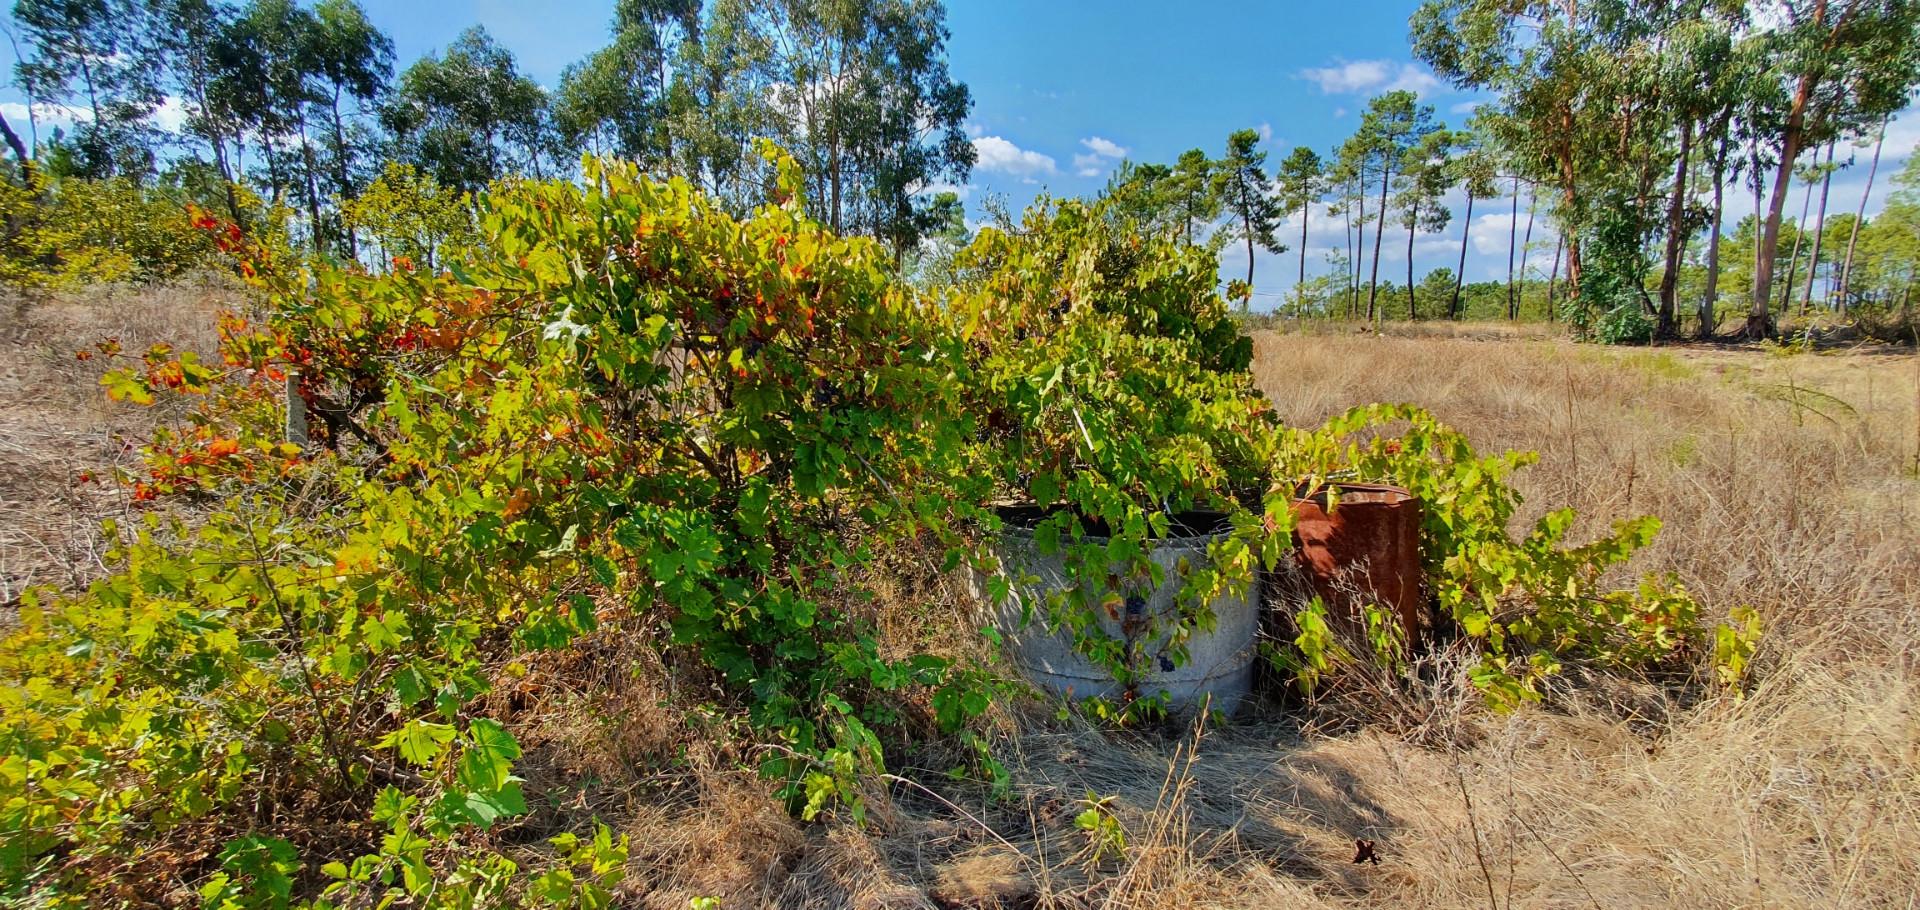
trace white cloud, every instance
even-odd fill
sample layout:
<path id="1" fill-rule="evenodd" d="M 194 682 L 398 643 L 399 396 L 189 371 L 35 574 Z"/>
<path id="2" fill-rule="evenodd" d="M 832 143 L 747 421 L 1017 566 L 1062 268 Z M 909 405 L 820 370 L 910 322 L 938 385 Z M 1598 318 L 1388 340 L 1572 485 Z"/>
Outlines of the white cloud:
<path id="1" fill-rule="evenodd" d="M 1074 155 L 1072 161 L 1075 174 L 1084 177 L 1098 177 L 1106 173 L 1116 161 L 1124 158 L 1130 150 L 1110 140 L 1097 136 L 1080 139 L 1080 144 L 1089 150 L 1089 153 Z"/>
<path id="2" fill-rule="evenodd" d="M 1412 63 L 1383 60 L 1363 60 L 1351 61 L 1338 60 L 1331 66 L 1302 69 L 1296 76 L 1318 84 L 1323 94 L 1369 94 L 1405 89 L 1421 95 L 1441 87 L 1440 81 L 1426 70 Z"/>
<path id="3" fill-rule="evenodd" d="M 85 108 L 77 108 L 44 102 L 33 105 L 33 118 L 42 126 L 52 125 L 67 126 L 91 120 L 91 111 Z M 15 128 L 16 132 L 24 134 L 29 120 L 28 106 L 23 102 L 0 102 L 0 111 Z"/>
<path id="4" fill-rule="evenodd" d="M 1058 174 L 1056 159 L 1043 153 L 1024 149 L 999 136 L 984 136 L 974 139 L 972 143 L 977 155 L 976 167 L 983 171 L 1004 173 L 1030 181 L 1037 177 Z"/>
<path id="5" fill-rule="evenodd" d="M 1273 129 L 1270 123 L 1262 122 L 1257 128 L 1260 138 L 1263 143 L 1271 143 L 1273 140 Z"/>
<path id="6" fill-rule="evenodd" d="M 1469 100 L 1452 105 L 1449 109 L 1450 112 L 1456 114 L 1470 114 L 1486 102 L 1479 100 Z"/>
<path id="7" fill-rule="evenodd" d="M 911 191 L 913 195 L 933 196 L 946 192 L 952 192 L 963 200 L 970 198 L 976 188 L 972 183 L 956 184 L 945 181 L 937 181 L 919 185 Z"/>
<path id="8" fill-rule="evenodd" d="M 1117 159 L 1123 158 L 1129 153 L 1129 149 L 1103 137 L 1093 136 L 1080 139 L 1080 144 L 1087 148 L 1096 156 Z"/>
<path id="9" fill-rule="evenodd" d="M 42 128 L 68 127 L 92 121 L 92 112 L 86 107 L 41 102 L 33 105 L 31 122 Z M 166 96 L 161 105 L 148 114 L 146 119 L 151 125 L 167 131 L 177 131 L 184 126 L 187 114 L 182 98 L 176 96 Z M 23 137 L 28 131 L 30 119 L 28 107 L 24 102 L 8 101 L 0 103 L 0 111 Z"/>
<path id="10" fill-rule="evenodd" d="M 178 131 L 185 125 L 187 114 L 182 99 L 177 96 L 167 96 L 161 105 L 149 114 L 147 118 L 153 125 L 168 131 Z"/>

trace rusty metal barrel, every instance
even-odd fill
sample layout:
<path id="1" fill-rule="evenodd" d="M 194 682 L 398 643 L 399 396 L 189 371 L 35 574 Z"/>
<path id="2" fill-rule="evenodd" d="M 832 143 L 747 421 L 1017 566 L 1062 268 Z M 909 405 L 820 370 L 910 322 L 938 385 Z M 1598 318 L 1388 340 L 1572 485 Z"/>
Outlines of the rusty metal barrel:
<path id="1" fill-rule="evenodd" d="M 1364 629 L 1364 608 L 1374 604 L 1396 617 L 1408 643 L 1417 642 L 1429 624 L 1429 610 L 1424 596 L 1420 550 L 1421 502 L 1410 491 L 1386 484 L 1339 482 L 1300 491 L 1293 505 L 1296 578 L 1294 597 L 1319 595 L 1331 619 L 1352 628 Z"/>

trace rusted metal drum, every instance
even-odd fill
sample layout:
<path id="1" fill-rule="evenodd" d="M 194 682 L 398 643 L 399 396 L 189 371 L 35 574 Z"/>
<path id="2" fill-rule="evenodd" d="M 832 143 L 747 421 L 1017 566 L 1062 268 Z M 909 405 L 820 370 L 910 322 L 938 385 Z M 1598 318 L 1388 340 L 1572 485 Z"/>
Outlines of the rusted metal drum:
<path id="1" fill-rule="evenodd" d="M 1422 588 L 1422 565 L 1420 552 L 1421 508 L 1419 500 L 1405 489 L 1383 484 L 1335 483 L 1301 491 L 1293 506 L 1296 576 L 1294 597 L 1319 595 L 1332 619 L 1364 630 L 1364 607 L 1375 604 L 1397 618 L 1409 644 L 1417 642 L 1428 626 L 1428 610 Z"/>

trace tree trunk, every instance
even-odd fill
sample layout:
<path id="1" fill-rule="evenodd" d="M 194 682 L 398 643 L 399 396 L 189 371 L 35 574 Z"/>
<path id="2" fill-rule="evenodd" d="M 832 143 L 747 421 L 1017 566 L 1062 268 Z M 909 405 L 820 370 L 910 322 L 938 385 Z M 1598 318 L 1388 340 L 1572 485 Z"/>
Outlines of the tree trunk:
<path id="1" fill-rule="evenodd" d="M 1349 311 L 1349 318 L 1357 318 L 1360 312 L 1360 277 L 1365 251 L 1365 228 L 1366 214 L 1364 205 L 1366 197 L 1364 168 L 1355 177 L 1355 189 L 1354 196 L 1357 208 L 1356 235 L 1351 267 L 1352 271 L 1352 299 Z"/>
<path id="2" fill-rule="evenodd" d="M 1377 227 L 1369 283 L 1367 319 L 1378 330 L 1378 311 L 1376 307 L 1378 273 L 1382 239 L 1384 235 L 1386 202 L 1391 176 L 1391 167 L 1382 166 L 1382 185 L 1377 216 L 1379 220 Z"/>
<path id="3" fill-rule="evenodd" d="M 1302 214 L 1303 218 L 1301 247 L 1299 255 L 1299 272 L 1296 287 L 1296 295 L 1303 309 L 1305 303 L 1304 290 L 1306 257 L 1308 241 L 1308 221 L 1311 203 L 1311 198 L 1303 198 Z M 1303 190 L 1303 197 L 1309 197 L 1309 193 Z"/>
<path id="4" fill-rule="evenodd" d="M 1797 281 L 1798 254 L 1806 234 L 1806 220 L 1811 211 L 1812 192 L 1813 186 L 1810 181 L 1804 194 L 1802 214 L 1796 223 L 1796 232 L 1789 258 L 1789 270 L 1786 276 L 1779 309 L 1784 317 L 1791 309 L 1791 293 Z"/>
<path id="5" fill-rule="evenodd" d="M 1570 141 L 1562 140 L 1556 148 L 1556 158 L 1560 169 L 1562 195 L 1568 219 L 1572 219 L 1578 210 L 1577 173 Z M 1562 226 L 1567 255 L 1568 295 L 1569 301 L 1578 301 L 1581 292 L 1580 285 L 1583 269 L 1578 225 L 1570 223 Z M 1563 104 L 1560 111 L 1563 129 L 1570 135 L 1573 129 L 1573 116 L 1570 106 Z M 1574 16 L 1575 0 L 1566 0 L 1570 19 Z"/>
<path id="6" fill-rule="evenodd" d="M 1407 293 L 1409 322 L 1418 320 L 1414 288 L 1414 267 L 1413 260 L 1415 236 L 1419 207 L 1416 200 L 1408 216 L 1407 271 Z"/>
<path id="7" fill-rule="evenodd" d="M 1884 142 L 1887 123 L 1884 119 L 1882 128 L 1876 142 L 1865 187 L 1856 214 L 1856 218 L 1851 227 L 1846 251 L 1838 282 L 1836 295 L 1841 314 L 1845 314 L 1849 308 L 1849 284 L 1851 267 L 1861 226 L 1864 221 L 1864 214 L 1877 172 L 1877 167 Z"/>
<path id="8" fill-rule="evenodd" d="M 1577 301 L 1580 294 L 1580 283 L 1582 272 L 1582 262 L 1579 236 L 1577 232 L 1565 234 L 1567 262 L 1567 274 L 1568 280 L 1567 295 L 1568 301 Z"/>
<path id="9" fill-rule="evenodd" d="M 1193 213 L 1195 206 L 1195 196 L 1191 193 L 1182 211 L 1184 228 L 1184 237 L 1185 245 L 1189 247 L 1193 246 L 1192 230 L 1194 218 Z"/>
<path id="10" fill-rule="evenodd" d="M 1348 187 L 1342 187 L 1343 197 L 1342 211 L 1344 232 L 1348 261 L 1342 265 L 1342 279 L 1348 283 L 1348 288 L 1342 290 L 1342 308 L 1347 312 L 1351 313 L 1353 296 L 1352 265 L 1355 248 L 1353 236 L 1353 204 L 1352 195 L 1347 191 Z"/>
<path id="11" fill-rule="evenodd" d="M 1828 202 L 1831 179 L 1833 171 L 1832 165 L 1836 144 L 1830 141 L 1821 186 L 1820 202 L 1817 211 L 1806 287 L 1802 303 L 1802 311 L 1803 315 L 1810 311 L 1812 295 L 1822 250 L 1824 229 L 1824 217 Z"/>
<path id="12" fill-rule="evenodd" d="M 1554 304 L 1556 283 L 1558 278 L 1565 239 L 1565 232 L 1558 232 L 1556 236 L 1556 247 L 1547 285 L 1546 312 L 1546 321 L 1550 323 L 1555 321 L 1556 314 Z"/>
<path id="13" fill-rule="evenodd" d="M 1520 284 L 1515 300 L 1513 318 L 1517 320 L 1520 305 L 1523 301 L 1526 264 L 1537 205 L 1537 186 L 1531 186 L 1530 190 L 1529 205 L 1529 217 L 1520 248 L 1519 278 Z"/>
<path id="14" fill-rule="evenodd" d="M 1471 221 L 1474 199 L 1474 194 L 1469 186 L 1466 195 L 1465 217 L 1463 221 L 1463 234 L 1455 285 L 1453 290 L 1448 313 L 1449 319 L 1457 321 L 1460 317 L 1461 303 L 1461 294 L 1464 282 L 1464 266 L 1470 239 Z"/>
<path id="15" fill-rule="evenodd" d="M 1677 293 L 1682 254 L 1685 246 L 1685 205 L 1687 197 L 1688 172 L 1694 125 L 1690 118 L 1682 123 L 1681 137 L 1669 206 L 1664 268 L 1660 286 L 1660 303 L 1656 331 L 1659 338 L 1668 339 L 1677 336 Z"/>
<path id="16" fill-rule="evenodd" d="M 1250 308 L 1254 272 L 1254 239 L 1251 233 L 1250 215 L 1243 215 L 1243 232 L 1245 236 L 1248 255 L 1246 300 Z"/>
<path id="17" fill-rule="evenodd" d="M 278 157 L 275 153 L 274 144 L 269 138 L 263 135 L 261 152 L 265 159 L 269 173 L 269 181 L 272 192 L 272 201 L 276 203 L 281 202 L 284 191 L 284 183 L 279 170 Z"/>
<path id="18" fill-rule="evenodd" d="M 1818 87 L 1819 76 L 1815 71 L 1801 75 L 1796 87 L 1782 134 L 1781 154 L 1760 240 L 1754 280 L 1753 306 L 1742 333 L 1752 339 L 1769 338 L 1775 333 L 1775 326 L 1770 309 L 1773 275 L 1774 257 L 1777 253 L 1780 223 L 1792 177 L 1792 171 L 1804 140 L 1807 109 L 1814 91 Z M 1812 18 L 1816 26 L 1824 26 L 1828 0 L 1817 0 Z"/>
<path id="19" fill-rule="evenodd" d="M 339 90 L 336 85 L 333 93 L 331 109 L 335 140 L 336 170 L 337 187 L 342 203 L 349 202 L 355 198 L 351 177 L 347 144 L 340 108 Z M 341 221 L 349 259 L 357 259 L 357 238 L 355 229 L 343 217 Z"/>
<path id="20" fill-rule="evenodd" d="M 37 196 L 37 182 L 34 170 L 34 163 L 23 142 L 6 120 L 3 114 L 0 114 L 0 133 L 4 134 L 5 143 L 17 157 L 21 173 L 22 184 L 30 196 Z"/>
<path id="21" fill-rule="evenodd" d="M 310 239 L 316 251 L 321 247 L 322 225 L 316 175 L 317 165 L 311 143 L 308 138 L 306 121 L 304 115 L 298 120 L 310 223 Z"/>
<path id="22" fill-rule="evenodd" d="M 1520 186 L 1520 178 L 1517 174 L 1514 178 L 1510 219 L 1509 272 L 1507 287 L 1507 317 L 1510 321 L 1516 319 L 1518 310 L 1516 295 L 1515 270 L 1517 252 L 1518 220 L 1518 194 Z"/>
<path id="23" fill-rule="evenodd" d="M 1757 143 L 1750 153 L 1751 182 L 1754 207 L 1754 230 L 1753 259 L 1754 275 L 1750 277 L 1750 282 L 1757 277 L 1762 250 L 1760 241 L 1763 224 L 1765 178 L 1760 168 L 1761 162 Z M 1748 290 L 1750 299 L 1754 289 L 1750 286 Z"/>
<path id="24" fill-rule="evenodd" d="M 231 165 L 227 157 L 223 139 L 216 136 L 212 142 L 216 165 L 222 176 L 224 194 L 233 222 L 244 231 L 247 227 L 246 220 L 240 208 L 236 188 L 236 178 Z"/>
<path id="25" fill-rule="evenodd" d="M 1716 312 L 1720 265 L 1719 258 L 1723 227 L 1724 205 L 1724 175 L 1729 139 L 1724 127 L 1718 143 L 1713 170 L 1713 209 L 1706 265 L 1706 282 L 1698 313 L 1697 337 L 1702 340 L 1711 339 L 1716 329 Z"/>

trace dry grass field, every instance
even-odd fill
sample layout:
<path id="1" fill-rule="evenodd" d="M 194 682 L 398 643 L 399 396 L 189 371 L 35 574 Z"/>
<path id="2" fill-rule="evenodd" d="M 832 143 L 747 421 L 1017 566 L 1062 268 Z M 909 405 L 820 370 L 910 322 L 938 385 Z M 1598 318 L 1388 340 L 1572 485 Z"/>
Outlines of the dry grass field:
<path id="1" fill-rule="evenodd" d="M 140 352 L 159 342 L 212 356 L 217 342 L 213 321 L 220 308 L 239 309 L 242 300 L 233 290 L 197 285 L 141 290 L 103 285 L 83 293 L 32 298 L 0 296 L 0 604 L 10 603 L 29 584 L 75 585 L 101 573 L 105 543 L 98 535 L 100 519 L 124 513 L 128 496 L 112 482 L 112 469 L 137 462 L 137 444 L 155 422 L 177 416 L 179 409 L 112 407 L 97 382 L 105 369 L 103 359 L 80 360 L 75 355 L 107 339 L 117 339 L 128 351 Z"/>
<path id="2" fill-rule="evenodd" d="M 1043 907 L 1901 908 L 1920 904 L 1920 355 L 1865 349 L 1789 355 L 1750 349 L 1611 350 L 1570 344 L 1536 332 L 1452 328 L 1371 335 L 1261 333 L 1256 339 L 1258 381 L 1287 421 L 1308 424 L 1369 400 L 1418 402 L 1467 432 L 1481 447 L 1537 449 L 1542 461 L 1519 476 L 1532 515 L 1566 504 L 1582 511 L 1583 534 L 1646 511 L 1666 520 L 1662 537 L 1628 568 L 1674 572 L 1716 614 L 1751 604 L 1768 622 L 1754 684 L 1744 699 L 1609 679 L 1562 679 L 1546 706 L 1494 716 L 1444 673 L 1413 720 L 1385 706 L 1349 705 L 1355 723 L 1328 722 L 1330 711 L 1265 708 L 1231 727 L 1104 735 L 1032 710 L 1003 716 L 1013 794 L 998 802 L 940 775 L 951 756 L 910 755 L 872 788 L 869 825 L 795 823 L 733 756 L 706 751 L 640 673 L 618 672 L 564 697 L 523 736 L 529 791 L 554 804 L 576 799 L 634 839 L 623 905 L 679 909 L 708 894 L 733 907 Z M 125 506 L 112 486 L 75 480 L 131 459 L 121 441 L 156 416 L 106 407 L 75 350 L 102 336 L 207 346 L 209 309 L 233 301 L 224 291 L 170 290 L 8 305 L 0 354 L 0 600 L 29 583 L 75 584 L 100 570 L 96 520 Z M 1071 819 L 1088 793 L 1110 798 L 1128 843 L 1122 856 L 1094 856 Z M 626 756 L 683 748 L 679 771 L 639 769 Z M 964 610 L 956 592 L 938 584 L 910 595 L 924 608 Z M 1354 864 L 1356 839 L 1378 842 L 1379 864 Z"/>

